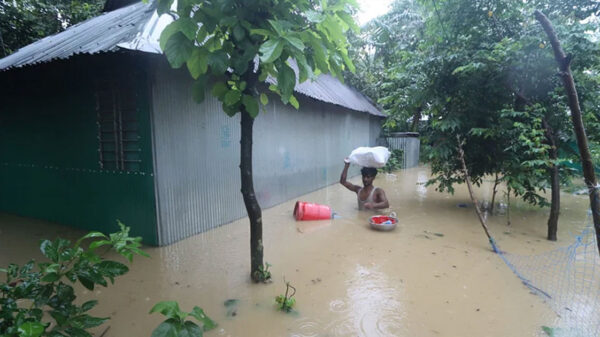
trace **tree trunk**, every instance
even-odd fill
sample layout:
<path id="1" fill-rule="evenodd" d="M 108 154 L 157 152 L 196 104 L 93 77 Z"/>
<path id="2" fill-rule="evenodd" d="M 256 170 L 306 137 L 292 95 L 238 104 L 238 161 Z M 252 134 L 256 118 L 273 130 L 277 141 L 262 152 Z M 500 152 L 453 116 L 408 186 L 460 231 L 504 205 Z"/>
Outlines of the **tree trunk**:
<path id="1" fill-rule="evenodd" d="M 489 241 L 492 246 L 494 252 L 499 253 L 494 240 L 491 236 L 488 229 L 486 222 L 482 213 L 479 207 L 478 201 L 476 199 L 474 195 L 470 178 L 466 165 L 466 162 L 464 158 L 464 152 L 462 146 L 463 142 L 457 134 L 459 159 L 462 165 L 463 172 L 465 181 L 467 185 L 469 193 L 477 215 L 483 228 L 486 235 Z"/>
<path id="2" fill-rule="evenodd" d="M 257 200 L 253 185 L 252 160 L 252 150 L 253 128 L 254 119 L 249 114 L 243 106 L 241 112 L 241 138 L 240 142 L 241 146 L 240 153 L 241 192 L 250 222 L 250 237 L 251 259 L 251 279 L 256 282 L 262 281 L 260 270 L 263 266 L 262 218 L 262 212 Z"/>
<path id="3" fill-rule="evenodd" d="M 558 158 L 558 152 L 555 139 L 554 134 L 552 129 L 545 119 L 543 119 L 542 123 L 545 130 L 545 134 L 550 147 L 549 157 L 553 162 L 548 170 L 550 175 L 551 187 L 551 204 L 550 213 L 547 225 L 548 227 L 548 232 L 547 239 L 551 241 L 557 241 L 557 235 L 558 221 L 560 210 L 560 191 L 559 168 L 555 163 Z"/>
<path id="4" fill-rule="evenodd" d="M 414 132 L 418 132 L 418 124 L 422 116 L 421 114 L 422 110 L 422 106 L 419 105 L 416 109 L 414 113 L 411 127 L 411 131 Z"/>
<path id="5" fill-rule="evenodd" d="M 600 193 L 593 166 L 582 119 L 578 97 L 573 78 L 570 69 L 571 56 L 566 56 L 557 37 L 552 25 L 545 15 L 536 9 L 535 16 L 542 26 L 549 38 L 560 70 L 560 74 L 566 91 L 568 96 L 569 105 L 571 112 L 571 117 L 581 158 L 585 182 L 589 190 L 590 204 L 596 236 L 598 249 L 600 254 Z"/>
<path id="6" fill-rule="evenodd" d="M 490 214 L 492 214 L 493 215 L 495 203 L 495 199 L 497 192 L 497 187 L 499 183 L 498 174 L 496 171 L 495 176 L 495 180 L 493 188 L 493 192 L 490 209 L 489 210 Z"/>

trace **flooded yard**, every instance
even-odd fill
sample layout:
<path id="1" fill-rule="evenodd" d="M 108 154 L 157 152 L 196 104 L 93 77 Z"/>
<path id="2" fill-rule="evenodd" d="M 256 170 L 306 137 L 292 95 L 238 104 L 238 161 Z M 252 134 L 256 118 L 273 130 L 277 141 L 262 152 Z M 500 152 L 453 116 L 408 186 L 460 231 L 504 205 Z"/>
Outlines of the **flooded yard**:
<path id="1" fill-rule="evenodd" d="M 158 314 L 148 315 L 150 308 L 158 301 L 175 300 L 185 312 L 197 304 L 220 325 L 206 336 L 332 336 L 543 336 L 542 325 L 552 326 L 560 320 L 543 298 L 532 293 L 497 255 L 493 253 L 472 207 L 466 189 L 461 184 L 453 196 L 436 192 L 423 184 L 429 178 L 426 167 L 399 171 L 394 177 L 379 173 L 374 185 L 385 189 L 392 210 L 398 214 L 399 224 L 393 232 L 377 232 L 368 228 L 368 218 L 375 213 L 358 212 L 355 194 L 336 184 L 263 211 L 265 261 L 271 263 L 272 284 L 252 284 L 249 279 L 249 223 L 243 219 L 163 248 L 145 248 L 152 258 L 136 257 L 127 275 L 117 279 L 115 285 L 89 292 L 81 289 L 81 299 L 97 298 L 101 303 L 91 314 L 112 317 L 98 332 L 110 327 L 103 337 L 148 336 L 163 319 Z M 549 251 L 570 244 L 586 219 L 588 197 L 563 194 L 558 243 L 545 241 L 548 209 L 540 210 L 515 202 L 511 211 L 512 224 L 507 227 L 505 215 L 488 216 L 488 225 L 500 248 L 509 253 L 531 255 Z M 60 236 L 74 238 L 83 234 L 64 227 L 9 215 L 0 215 L 0 266 L 13 262 L 23 263 L 32 257 L 40 260 L 39 239 Z M 341 218 L 327 221 L 296 222 L 292 215 L 296 199 L 329 205 Z M 285 292 L 285 281 L 297 288 L 295 313 L 285 314 L 276 310 L 273 298 Z M 492 197 L 489 184 L 478 189 L 478 198 L 483 201 Z M 356 176 L 351 182 L 360 184 Z"/>

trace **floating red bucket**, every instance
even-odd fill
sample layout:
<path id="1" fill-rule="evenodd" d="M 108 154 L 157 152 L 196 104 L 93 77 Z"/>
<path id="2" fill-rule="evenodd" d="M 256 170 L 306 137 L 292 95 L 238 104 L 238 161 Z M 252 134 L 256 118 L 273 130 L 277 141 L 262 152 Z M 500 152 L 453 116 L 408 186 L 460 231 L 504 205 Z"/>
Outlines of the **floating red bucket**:
<path id="1" fill-rule="evenodd" d="M 332 212 L 329 206 L 312 203 L 297 201 L 293 212 L 294 216 L 297 221 L 314 220 L 323 220 L 332 218 Z"/>

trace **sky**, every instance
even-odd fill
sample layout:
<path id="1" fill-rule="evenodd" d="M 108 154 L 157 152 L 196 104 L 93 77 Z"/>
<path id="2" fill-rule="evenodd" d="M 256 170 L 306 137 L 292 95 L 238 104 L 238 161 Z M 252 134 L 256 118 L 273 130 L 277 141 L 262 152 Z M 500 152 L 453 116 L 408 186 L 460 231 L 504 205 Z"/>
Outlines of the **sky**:
<path id="1" fill-rule="evenodd" d="M 361 26 L 370 20 L 387 12 L 388 11 L 388 7 L 392 0 L 357 0 L 361 8 L 358 14 L 358 21 Z"/>

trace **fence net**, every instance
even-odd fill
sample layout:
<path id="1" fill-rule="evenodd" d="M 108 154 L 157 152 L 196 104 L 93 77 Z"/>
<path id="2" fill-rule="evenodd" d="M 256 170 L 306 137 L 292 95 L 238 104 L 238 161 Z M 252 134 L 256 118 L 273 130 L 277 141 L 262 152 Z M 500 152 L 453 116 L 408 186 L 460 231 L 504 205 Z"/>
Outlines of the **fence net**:
<path id="1" fill-rule="evenodd" d="M 553 325 L 549 321 L 549 326 L 543 328 L 549 336 L 562 337 L 595 337 L 600 336 L 600 257 L 597 246 L 595 233 L 590 215 L 587 219 L 583 229 L 578 235 L 574 235 L 574 242 L 568 246 L 538 255 L 528 256 L 515 255 L 501 251 L 499 255 L 521 280 L 534 292 L 545 299 L 559 318 Z"/>

